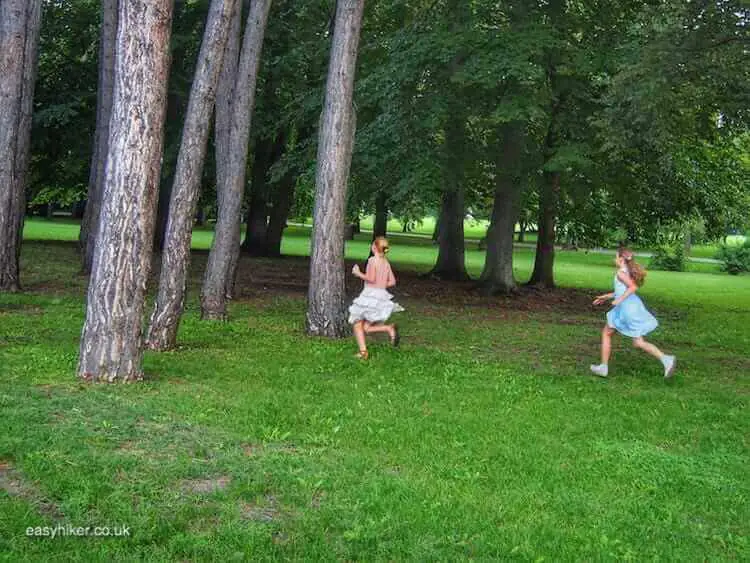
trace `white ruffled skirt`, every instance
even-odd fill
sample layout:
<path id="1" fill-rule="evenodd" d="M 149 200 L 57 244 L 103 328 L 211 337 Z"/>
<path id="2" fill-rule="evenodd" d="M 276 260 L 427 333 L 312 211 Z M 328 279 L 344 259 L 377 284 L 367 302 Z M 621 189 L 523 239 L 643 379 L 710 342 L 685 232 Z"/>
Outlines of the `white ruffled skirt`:
<path id="1" fill-rule="evenodd" d="M 386 321 L 392 313 L 404 311 L 404 308 L 397 303 L 393 301 L 393 295 L 384 289 L 371 287 L 365 287 L 349 308 L 349 323 L 354 324 L 359 321 L 363 320 L 373 323 L 382 323 Z"/>

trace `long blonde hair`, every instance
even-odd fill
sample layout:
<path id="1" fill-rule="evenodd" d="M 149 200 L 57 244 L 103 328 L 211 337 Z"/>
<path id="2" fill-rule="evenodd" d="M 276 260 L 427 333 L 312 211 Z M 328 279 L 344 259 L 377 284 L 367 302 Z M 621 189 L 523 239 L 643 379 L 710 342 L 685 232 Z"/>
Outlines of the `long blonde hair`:
<path id="1" fill-rule="evenodd" d="M 635 259 L 632 251 L 623 247 L 618 250 L 618 254 L 623 260 L 629 275 L 639 288 L 644 284 L 647 273 L 644 267 L 639 264 Z"/>

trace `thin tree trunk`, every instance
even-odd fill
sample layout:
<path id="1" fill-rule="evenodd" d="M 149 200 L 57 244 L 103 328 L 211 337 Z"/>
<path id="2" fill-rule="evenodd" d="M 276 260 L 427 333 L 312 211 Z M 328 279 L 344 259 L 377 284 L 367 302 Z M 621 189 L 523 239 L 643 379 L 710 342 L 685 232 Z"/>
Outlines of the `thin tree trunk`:
<path id="1" fill-rule="evenodd" d="M 101 207 L 106 161 L 108 152 L 109 132 L 114 90 L 115 51 L 118 17 L 118 0 L 101 0 L 101 24 L 99 54 L 99 73 L 97 91 L 97 106 L 96 125 L 90 170 L 87 201 L 80 229 L 79 242 L 82 258 L 82 271 L 87 274 L 91 271 Z"/>
<path id="2" fill-rule="evenodd" d="M 71 215 L 73 219 L 82 220 L 85 209 L 85 202 L 76 202 L 71 209 Z"/>
<path id="3" fill-rule="evenodd" d="M 320 122 L 316 177 L 316 195 L 314 209 L 308 302 L 306 325 L 308 334 L 329 337 L 344 337 L 348 331 L 345 312 L 344 243 L 344 229 L 346 217 L 346 194 L 356 126 L 353 104 L 353 94 L 358 45 L 364 8 L 364 0 L 337 0 L 336 13 L 324 105 Z"/>
<path id="4" fill-rule="evenodd" d="M 433 278 L 459 281 L 469 279 L 465 266 L 464 227 L 465 205 L 464 201 L 465 193 L 463 168 L 464 164 L 463 160 L 465 137 L 464 123 L 459 111 L 449 116 L 445 134 L 444 177 L 445 187 L 442 195 L 438 237 L 439 250 L 436 264 L 429 274 Z"/>
<path id="5" fill-rule="evenodd" d="M 554 258 L 556 237 L 555 228 L 560 188 L 560 172 L 544 172 L 541 190 L 538 231 L 534 268 L 528 285 L 536 285 L 551 288 L 555 287 L 554 276 Z"/>
<path id="6" fill-rule="evenodd" d="M 224 154 L 229 159 L 222 163 L 223 172 L 217 173 L 218 209 L 214 238 L 207 265 L 201 295 L 201 316 L 205 319 L 226 319 L 226 300 L 232 296 L 240 247 L 240 231 L 241 207 L 244 190 L 249 137 L 262 46 L 271 0 L 252 0 L 231 100 L 223 103 L 221 111 L 226 111 L 226 104 L 231 103 L 231 123 L 229 129 L 228 152 Z M 217 120 L 217 138 L 219 124 Z M 217 156 L 217 170 L 219 165 Z"/>
<path id="7" fill-rule="evenodd" d="M 250 203 L 248 211 L 246 235 L 242 245 L 242 250 L 253 256 L 263 256 L 265 252 L 265 247 L 268 223 L 267 180 L 268 174 L 273 162 L 273 147 L 270 140 L 258 140 L 256 145 L 252 170 L 250 188 L 251 192 Z"/>
<path id="8" fill-rule="evenodd" d="M 519 224 L 518 242 L 522 244 L 525 240 L 525 235 L 527 227 L 527 224 L 525 220 L 521 220 L 520 219 Z"/>
<path id="9" fill-rule="evenodd" d="M 142 333 L 146 286 L 150 274 L 155 216 L 163 146 L 167 87 L 170 57 L 169 52 L 173 4 L 171 0 L 129 0 L 120 4 L 115 67 L 115 85 L 100 226 L 89 285 L 86 318 L 81 338 L 78 374 L 83 380 L 107 382 L 138 380 L 142 377 Z"/>
<path id="10" fill-rule="evenodd" d="M 484 268 L 480 279 L 483 290 L 486 294 L 509 293 L 518 290 L 513 274 L 513 243 L 518 201 L 520 194 L 520 185 L 518 175 L 521 144 L 521 124 L 510 124 L 499 131 L 500 142 L 496 158 L 495 180 L 496 184 L 492 216 L 486 239 L 487 248 Z"/>
<path id="11" fill-rule="evenodd" d="M 212 0 L 191 91 L 171 193 L 165 236 L 158 294 L 151 318 L 146 345 L 152 349 L 165 350 L 173 348 L 176 344 L 179 323 L 183 312 L 190 259 L 192 227 L 199 195 L 218 81 L 228 41 L 233 15 L 240 4 L 239 0 Z"/>
<path id="12" fill-rule="evenodd" d="M 294 199 L 294 191 L 297 179 L 294 173 L 290 171 L 282 177 L 277 186 L 274 197 L 266 235 L 266 252 L 268 257 L 277 257 L 281 256 L 281 246 L 283 234 Z"/>
<path id="13" fill-rule="evenodd" d="M 376 206 L 375 213 L 375 217 L 373 231 L 373 239 L 379 237 L 385 237 L 387 233 L 387 223 L 388 217 L 387 200 L 387 196 L 385 192 L 382 191 L 377 194 L 375 202 Z"/>
<path id="14" fill-rule="evenodd" d="M 160 188 L 157 200 L 157 211 L 153 245 L 155 252 L 163 252 L 166 237 L 166 233 L 172 189 L 175 179 L 175 171 L 173 168 L 160 183 Z M 167 124 L 171 118 L 168 101 L 167 118 Z"/>
<path id="15" fill-rule="evenodd" d="M 31 123 L 41 21 L 41 0 L 3 0 L 0 4 L 0 291 L 18 291 L 20 287 L 19 265 L 25 205 L 25 192 L 29 166 Z"/>

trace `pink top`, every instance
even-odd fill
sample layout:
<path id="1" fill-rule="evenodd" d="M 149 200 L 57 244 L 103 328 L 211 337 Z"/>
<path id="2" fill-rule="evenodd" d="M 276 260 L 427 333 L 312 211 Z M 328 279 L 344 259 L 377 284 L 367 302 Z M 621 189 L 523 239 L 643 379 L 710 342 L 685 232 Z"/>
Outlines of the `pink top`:
<path id="1" fill-rule="evenodd" d="M 374 256 L 368 259 L 365 277 L 365 287 L 372 287 L 381 289 L 385 289 L 396 285 L 396 280 L 390 264 L 386 258 Z"/>

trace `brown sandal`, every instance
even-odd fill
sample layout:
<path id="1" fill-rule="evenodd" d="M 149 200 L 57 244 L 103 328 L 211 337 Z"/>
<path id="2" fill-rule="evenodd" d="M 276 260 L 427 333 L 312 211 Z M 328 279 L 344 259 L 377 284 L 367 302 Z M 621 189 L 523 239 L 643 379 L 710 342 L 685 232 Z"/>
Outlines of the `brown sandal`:
<path id="1" fill-rule="evenodd" d="M 369 352 L 366 350 L 362 351 L 359 351 L 354 357 L 364 361 L 369 359 Z"/>

